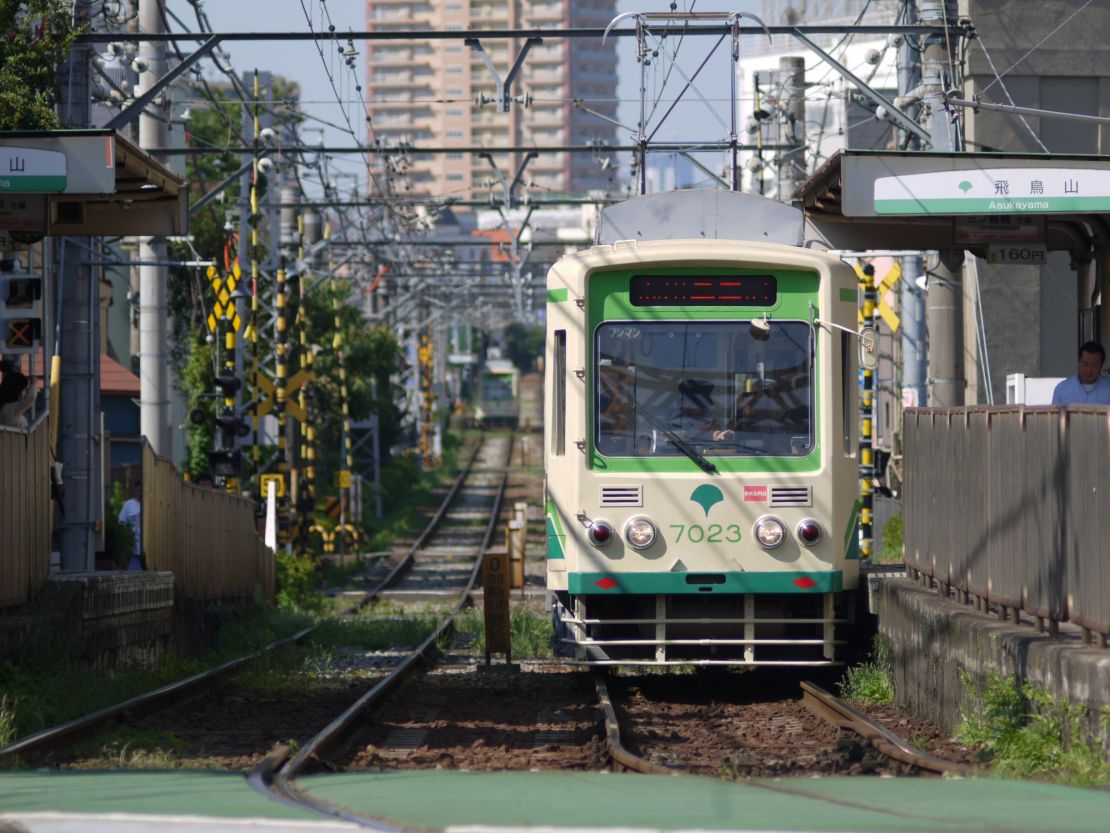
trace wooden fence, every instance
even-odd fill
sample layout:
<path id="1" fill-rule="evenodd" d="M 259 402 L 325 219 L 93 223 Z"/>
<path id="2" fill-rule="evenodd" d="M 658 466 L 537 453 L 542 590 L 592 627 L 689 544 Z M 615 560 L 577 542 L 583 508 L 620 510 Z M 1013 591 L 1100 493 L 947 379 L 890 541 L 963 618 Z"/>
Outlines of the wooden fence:
<path id="1" fill-rule="evenodd" d="M 29 430 L 17 429 L 0 426 L 0 544 L 0 608 L 21 605 L 30 600 L 45 584 L 49 570 L 51 541 L 49 429 L 47 419 L 41 419 Z"/>
<path id="2" fill-rule="evenodd" d="M 1072 621 L 1105 646 L 1110 626 L 1110 408 L 1071 406 L 1065 409 L 1010 406 L 906 410 L 904 431 L 905 479 L 903 496 L 905 560 L 909 569 L 956 590 L 962 597 L 996 605 L 1004 616 L 1019 609 L 1036 618 L 1039 624 Z"/>
<path id="3" fill-rule="evenodd" d="M 173 571 L 175 578 L 175 593 L 182 598 L 198 601 L 214 601 L 256 598 L 272 602 L 274 595 L 274 555 L 257 534 L 254 503 L 249 499 L 198 487 L 184 482 L 171 462 L 155 455 L 149 445 L 143 445 L 142 538 L 148 569 Z"/>

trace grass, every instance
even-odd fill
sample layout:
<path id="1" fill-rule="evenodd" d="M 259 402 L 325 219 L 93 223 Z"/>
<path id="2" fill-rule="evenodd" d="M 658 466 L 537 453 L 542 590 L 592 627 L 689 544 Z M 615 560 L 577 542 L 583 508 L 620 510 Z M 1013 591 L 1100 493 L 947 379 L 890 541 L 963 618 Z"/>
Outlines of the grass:
<path id="1" fill-rule="evenodd" d="M 876 563 L 900 563 L 904 560 L 903 539 L 903 516 L 901 512 L 889 518 L 882 530 L 879 556 Z"/>
<path id="2" fill-rule="evenodd" d="M 92 666 L 75 656 L 68 638 L 61 630 L 25 642 L 17 655 L 0 666 L 0 746 L 36 731 L 114 704 L 219 664 L 229 659 L 256 651 L 263 645 L 294 633 L 311 621 L 304 616 L 271 609 L 253 609 L 224 624 L 220 649 L 201 660 L 186 659 L 170 654 L 152 666 L 126 666 L 109 671 Z"/>
<path id="3" fill-rule="evenodd" d="M 993 674 L 983 685 L 977 685 L 966 672 L 962 672 L 966 706 L 958 736 L 961 741 L 976 748 L 980 759 L 991 764 L 995 773 L 1002 777 L 1034 779 L 1078 786 L 1098 786 L 1110 784 L 1110 766 L 1097 739 L 1088 735 L 1086 706 L 1057 699 L 1045 690 L 1026 683 L 1020 686 L 1013 680 Z M 1110 712 L 1104 710 L 1102 717 L 1103 726 L 1110 725 Z"/>
<path id="4" fill-rule="evenodd" d="M 891 705 L 894 701 L 894 692 L 892 676 L 892 655 L 889 642 L 881 635 L 876 635 L 873 642 L 870 659 L 848 669 L 840 683 L 840 697 L 849 702 L 882 705 Z"/>
<path id="5" fill-rule="evenodd" d="M 549 614 L 524 608 L 513 608 L 510 612 L 510 635 L 513 660 L 547 658 L 552 656 L 552 628 Z M 485 638 L 483 613 L 474 608 L 463 613 L 459 620 L 457 629 L 459 634 L 474 636 L 474 641 L 471 647 L 479 654 L 485 654 Z"/>

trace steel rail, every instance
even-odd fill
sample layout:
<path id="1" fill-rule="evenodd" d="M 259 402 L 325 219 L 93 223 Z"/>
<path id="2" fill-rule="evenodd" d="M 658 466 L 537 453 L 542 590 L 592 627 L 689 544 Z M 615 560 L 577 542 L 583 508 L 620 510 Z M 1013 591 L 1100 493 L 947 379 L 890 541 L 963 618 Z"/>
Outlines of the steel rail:
<path id="1" fill-rule="evenodd" d="M 804 681 L 800 684 L 803 691 L 803 705 L 814 714 L 834 725 L 857 733 L 880 752 L 890 758 L 936 774 L 970 776 L 977 773 L 976 767 L 943 760 L 918 749 L 897 735 L 838 698 L 811 682 Z"/>
<path id="2" fill-rule="evenodd" d="M 431 534 L 436 530 L 469 474 L 476 459 L 485 441 L 485 436 L 482 434 L 465 466 L 456 478 L 440 506 L 432 519 L 403 556 L 384 579 L 368 592 L 363 600 L 356 606 L 355 610 L 364 609 L 384 590 L 390 586 L 402 575 L 410 569 L 415 559 L 415 553 L 424 546 Z"/>
<path id="3" fill-rule="evenodd" d="M 679 774 L 677 770 L 653 763 L 628 751 L 622 744 L 620 726 L 608 689 L 605 674 L 594 671 L 595 690 L 604 721 L 606 746 L 612 760 L 627 769 L 647 774 Z"/>
<path id="4" fill-rule="evenodd" d="M 380 681 L 306 744 L 290 759 L 288 747 L 277 747 L 247 777 L 253 788 L 276 801 L 356 823 L 363 826 L 391 833 L 400 833 L 406 829 L 367 817 L 316 796 L 295 782 L 312 761 L 322 761 L 329 755 L 341 750 L 350 740 L 350 729 L 373 706 L 391 692 L 431 654 L 439 639 L 452 630 L 459 615 L 469 601 L 480 571 L 484 554 L 488 550 L 498 523 L 512 458 L 513 440 L 510 436 L 505 465 L 490 513 L 490 517 L 468 581 L 449 616 L 436 631 L 402 661 L 387 677 Z"/>
<path id="5" fill-rule="evenodd" d="M 118 719 L 149 715 L 181 702 L 240 672 L 248 663 L 269 652 L 301 640 L 315 629 L 314 625 L 284 639 L 273 642 L 254 654 L 231 660 L 213 668 L 105 708 L 90 713 L 62 724 L 26 736 L 0 749 L 0 759 L 7 757 L 27 758 L 72 744 L 75 740 L 91 733 Z"/>

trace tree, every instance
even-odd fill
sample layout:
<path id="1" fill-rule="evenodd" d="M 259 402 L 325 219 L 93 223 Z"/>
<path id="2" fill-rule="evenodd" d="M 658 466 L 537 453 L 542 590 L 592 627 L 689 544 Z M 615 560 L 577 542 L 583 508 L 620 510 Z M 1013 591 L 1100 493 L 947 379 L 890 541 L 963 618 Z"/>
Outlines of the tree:
<path id="1" fill-rule="evenodd" d="M 506 328 L 504 336 L 504 343 L 507 356 L 521 371 L 530 371 L 536 368 L 536 360 L 542 353 L 544 348 L 545 334 L 544 328 L 539 325 L 527 325 L 515 321 Z"/>
<path id="2" fill-rule="evenodd" d="M 37 130 L 56 129 L 60 124 L 54 108 L 58 100 L 57 67 L 66 58 L 79 31 L 74 29 L 70 11 L 71 3 L 64 0 L 3 0 L 0 4 L 0 130 Z"/>

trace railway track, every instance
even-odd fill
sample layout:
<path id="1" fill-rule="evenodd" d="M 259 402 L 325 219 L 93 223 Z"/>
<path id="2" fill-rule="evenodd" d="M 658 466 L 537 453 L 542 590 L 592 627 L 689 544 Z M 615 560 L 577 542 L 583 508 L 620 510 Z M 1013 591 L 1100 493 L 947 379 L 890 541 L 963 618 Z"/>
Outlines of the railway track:
<path id="1" fill-rule="evenodd" d="M 376 820 L 366 818 L 314 795 L 297 783 L 298 777 L 316 768 L 334 768 L 333 762 L 352 742 L 360 724 L 369 712 L 379 706 L 423 665 L 434 660 L 438 643 L 453 631 L 458 617 L 468 604 L 481 567 L 481 556 L 489 547 L 496 529 L 512 454 L 512 437 L 506 440 L 503 461 L 492 501 L 486 512 L 487 521 L 475 548 L 470 554 L 471 566 L 457 594 L 453 609 L 438 628 L 414 650 L 402 659 L 393 670 L 295 752 L 288 745 L 277 746 L 248 776 L 248 781 L 258 791 L 279 802 L 291 804 L 326 815 L 384 829 L 395 829 Z M 421 560 L 418 554 L 436 540 L 431 532 L 419 539 L 421 545 L 411 547 L 405 557 L 406 565 L 395 565 L 387 577 L 376 585 L 375 597 L 396 582 L 401 575 L 415 572 L 420 575 L 422 568 L 436 563 L 434 559 Z M 437 526 L 447 513 L 446 500 L 433 521 Z M 477 449 L 471 460 L 471 465 L 478 456 Z"/>
<path id="2" fill-rule="evenodd" d="M 279 640 L 257 652 L 224 663 L 216 667 L 111 706 L 23 737 L 0 750 L 0 759 L 38 761 L 46 758 L 80 768 L 95 764 L 100 756 L 87 759 L 84 752 L 74 757 L 73 750 L 84 739 L 108 732 L 113 726 L 134 727 L 140 723 L 153 733 L 170 731 L 180 742 L 202 748 L 202 757 L 214 756 L 219 765 L 252 765 L 250 750 L 258 743 L 261 733 L 269 733 L 264 749 L 271 746 L 275 737 L 305 737 L 317 730 L 327 717 L 351 702 L 352 697 L 344 692 L 344 681 L 332 679 L 296 704 L 282 703 L 281 696 L 268 693 L 222 692 L 217 696 L 208 697 L 262 656 L 306 639 L 316 628 L 307 628 L 286 639 Z M 463 470 L 455 480 L 439 508 L 415 542 L 393 568 L 391 576 L 399 576 L 412 566 L 416 553 L 432 537 L 457 498 L 484 444 L 479 440 Z M 167 726 L 151 726 L 149 719 L 174 707 L 179 707 Z M 275 715 L 272 725 L 258 726 L 258 713 Z M 380 673 L 380 667 L 365 668 L 365 662 L 360 672 Z M 364 602 L 372 601 L 380 592 L 380 588 L 365 597 Z M 378 657 L 379 662 L 393 664 L 394 657 Z M 110 738 L 106 749 L 117 745 Z M 128 741 L 123 740 L 119 745 L 126 749 Z"/>
<path id="3" fill-rule="evenodd" d="M 974 767 L 936 757 L 919 749 L 895 733 L 812 682 L 801 682 L 802 700 L 779 689 L 766 698 L 767 689 L 755 683 L 744 690 L 759 689 L 759 696 L 734 700 L 722 689 L 720 699 L 705 695 L 704 686 L 694 690 L 687 679 L 671 691 L 675 677 L 640 680 L 625 688 L 631 696 L 619 707 L 614 704 L 606 675 L 594 672 L 595 688 L 604 719 L 606 747 L 613 762 L 624 769 L 653 774 L 688 772 L 734 776 L 826 774 L 891 770 L 962 776 L 974 775 Z M 847 741 L 841 730 L 851 732 L 859 741 Z M 643 710 L 651 713 L 645 720 L 636 716 Z M 860 754 L 861 743 L 874 752 Z M 875 756 L 891 762 L 884 766 Z M 688 707 L 699 710 L 693 717 Z"/>

